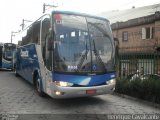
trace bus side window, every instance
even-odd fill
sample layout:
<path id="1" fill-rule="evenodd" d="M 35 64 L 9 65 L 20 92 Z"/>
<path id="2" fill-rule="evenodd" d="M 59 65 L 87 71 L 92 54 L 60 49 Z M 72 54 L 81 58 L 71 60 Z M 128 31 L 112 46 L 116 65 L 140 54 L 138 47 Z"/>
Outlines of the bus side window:
<path id="1" fill-rule="evenodd" d="M 52 45 L 51 44 L 53 43 L 47 43 L 52 41 L 51 40 L 52 38 L 50 37 L 51 33 L 50 28 L 51 26 L 50 21 L 50 17 L 51 16 L 47 15 L 43 17 L 42 22 L 41 38 L 41 45 L 43 60 L 45 65 L 48 70 L 51 70 L 52 64 L 52 51 L 49 49 L 52 49 Z"/>
<path id="2" fill-rule="evenodd" d="M 46 50 L 46 54 L 45 58 L 46 58 L 45 64 L 48 69 L 49 70 L 53 70 L 51 69 L 52 65 L 52 51 L 53 47 L 52 49 L 53 44 L 52 46 L 53 42 L 52 44 L 52 38 L 50 34 L 49 33 L 46 37 L 46 46 L 45 44 Z"/>

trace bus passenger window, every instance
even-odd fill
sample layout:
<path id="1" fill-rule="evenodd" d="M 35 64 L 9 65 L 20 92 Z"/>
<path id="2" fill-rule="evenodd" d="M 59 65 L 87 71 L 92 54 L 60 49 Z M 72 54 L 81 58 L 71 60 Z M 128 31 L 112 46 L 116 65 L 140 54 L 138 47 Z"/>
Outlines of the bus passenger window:
<path id="1" fill-rule="evenodd" d="M 72 32 L 71 33 L 71 37 L 75 37 L 75 31 L 74 31 Z"/>

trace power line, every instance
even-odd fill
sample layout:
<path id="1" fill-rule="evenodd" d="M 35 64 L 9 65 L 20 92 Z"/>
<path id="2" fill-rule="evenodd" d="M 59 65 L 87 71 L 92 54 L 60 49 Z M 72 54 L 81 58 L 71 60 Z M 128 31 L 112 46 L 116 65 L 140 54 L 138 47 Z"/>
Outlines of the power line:
<path id="1" fill-rule="evenodd" d="M 25 25 L 24 21 L 25 22 L 31 22 L 33 21 L 23 19 L 22 22 L 23 23 L 19 26 L 22 26 L 22 31 L 24 29 Z"/>
<path id="2" fill-rule="evenodd" d="M 43 7 L 43 13 L 45 13 L 46 9 L 46 7 L 54 7 L 52 8 L 58 7 L 58 6 L 46 4 L 44 2 Z"/>

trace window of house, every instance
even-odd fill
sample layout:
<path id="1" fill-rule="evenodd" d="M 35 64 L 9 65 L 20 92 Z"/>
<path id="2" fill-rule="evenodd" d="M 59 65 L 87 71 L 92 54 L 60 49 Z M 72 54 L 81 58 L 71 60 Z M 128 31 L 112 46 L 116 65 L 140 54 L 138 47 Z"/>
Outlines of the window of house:
<path id="1" fill-rule="evenodd" d="M 152 39 L 153 37 L 153 27 L 144 27 L 146 28 L 142 28 L 142 39 Z"/>
<path id="2" fill-rule="evenodd" d="M 123 33 L 122 37 L 123 35 L 123 41 L 128 41 L 128 32 L 123 32 L 122 35 Z"/>

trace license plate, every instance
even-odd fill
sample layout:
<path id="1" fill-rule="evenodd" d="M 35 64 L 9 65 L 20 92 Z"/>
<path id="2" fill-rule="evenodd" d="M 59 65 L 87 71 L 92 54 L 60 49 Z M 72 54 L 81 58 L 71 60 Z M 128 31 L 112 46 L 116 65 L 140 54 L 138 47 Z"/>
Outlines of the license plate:
<path id="1" fill-rule="evenodd" d="M 86 94 L 96 94 L 96 90 L 86 90 Z"/>

